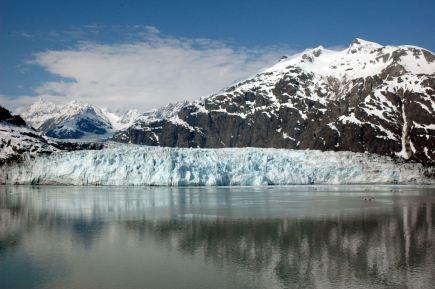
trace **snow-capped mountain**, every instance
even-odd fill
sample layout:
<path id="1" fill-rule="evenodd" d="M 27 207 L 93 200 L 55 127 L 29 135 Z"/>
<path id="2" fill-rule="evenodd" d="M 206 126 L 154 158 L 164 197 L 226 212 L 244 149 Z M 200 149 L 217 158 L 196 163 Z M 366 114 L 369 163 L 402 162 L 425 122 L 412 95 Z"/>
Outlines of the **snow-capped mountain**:
<path id="1" fill-rule="evenodd" d="M 176 147 L 265 147 L 363 152 L 369 152 L 411 159 L 425 163 L 435 163 L 435 57 L 432 52 L 415 46 L 386 46 L 356 38 L 347 49 L 337 51 L 326 49 L 321 46 L 290 57 L 284 57 L 275 65 L 246 80 L 197 101 L 172 104 L 140 117 L 127 129 L 114 134 L 114 139 L 121 142 Z"/>
<path id="2" fill-rule="evenodd" d="M 136 110 L 131 110 L 120 116 L 105 109 L 101 109 L 95 106 L 76 101 L 72 101 L 64 105 L 59 105 L 40 99 L 25 110 L 21 114 L 26 121 L 36 129 L 41 132 L 50 137 L 62 139 L 92 139 L 109 137 L 117 130 L 122 129 L 132 124 L 134 119 L 140 115 Z"/>

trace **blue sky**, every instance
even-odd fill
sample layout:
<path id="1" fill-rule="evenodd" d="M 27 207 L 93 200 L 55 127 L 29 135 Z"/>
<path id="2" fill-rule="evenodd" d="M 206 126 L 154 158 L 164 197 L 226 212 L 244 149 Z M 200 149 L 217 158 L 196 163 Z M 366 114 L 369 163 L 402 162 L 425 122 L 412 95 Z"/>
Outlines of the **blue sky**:
<path id="1" fill-rule="evenodd" d="M 385 44 L 413 44 L 435 51 L 435 1 L 225 1 L 127 1 L 110 0 L 100 1 L 42 1 L 0 0 L 0 97 L 11 106 L 28 104 L 39 95 L 60 102 L 73 98 L 78 98 L 100 104 L 106 102 L 102 93 L 107 96 L 107 102 L 117 107 L 138 105 L 145 109 L 160 105 L 164 102 L 195 98 L 213 91 L 239 78 L 243 78 L 264 66 L 271 64 L 283 53 L 289 54 L 314 46 L 341 47 L 346 46 L 357 37 Z M 117 72 L 116 78 L 129 77 L 121 83 L 115 79 L 103 82 L 97 75 L 103 75 L 108 79 L 107 71 Z M 128 75 L 128 67 L 137 72 L 137 78 Z M 161 85 L 155 75 L 163 75 Z M 169 82 L 175 83 L 164 88 L 158 88 Z M 102 64 L 106 58 L 112 66 Z"/>

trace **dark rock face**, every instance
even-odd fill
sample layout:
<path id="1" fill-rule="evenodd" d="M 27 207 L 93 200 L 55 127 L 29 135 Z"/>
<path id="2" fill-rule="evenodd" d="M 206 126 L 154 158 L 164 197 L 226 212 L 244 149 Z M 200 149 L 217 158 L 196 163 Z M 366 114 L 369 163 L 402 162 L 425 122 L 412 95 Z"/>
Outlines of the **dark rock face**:
<path id="1" fill-rule="evenodd" d="M 55 129 L 53 129 L 49 130 L 45 133 L 48 137 L 62 139 L 78 139 L 80 138 L 85 134 L 79 130 L 75 129 L 64 129 L 64 127 L 62 126 L 60 126 Z"/>
<path id="2" fill-rule="evenodd" d="M 86 119 L 81 119 L 77 121 L 77 125 L 78 129 L 84 132 L 92 133 L 97 134 L 105 134 L 107 131 L 103 122 L 98 120 L 96 122 L 95 120 L 93 121 L 89 119 L 85 118 Z"/>
<path id="3" fill-rule="evenodd" d="M 318 75 L 291 64 L 278 73 L 266 71 L 257 75 L 253 78 L 237 84 L 218 94 L 212 95 L 200 101 L 190 103 L 186 102 L 160 109 L 153 115 L 144 117 L 126 130 L 117 133 L 113 139 L 117 141 L 156 146 L 221 148 L 226 147 L 266 147 L 296 149 L 309 149 L 362 152 L 369 152 L 412 160 L 427 164 L 435 164 L 435 74 L 411 74 L 403 65 L 403 58 L 413 55 L 433 62 L 433 56 L 429 51 L 402 48 L 387 52 L 380 47 L 366 53 L 375 55 L 376 59 L 367 64 L 384 65 L 383 69 L 372 75 L 353 78 L 349 80 L 335 76 Z M 323 53 L 317 49 L 302 57 L 301 63 L 313 62 Z M 366 47 L 355 47 L 356 43 L 348 50 L 350 54 L 361 53 Z M 345 70 L 351 72 L 357 68 L 351 66 Z"/>
<path id="4" fill-rule="evenodd" d="M 3 121 L 13 125 L 20 126 L 25 126 L 26 124 L 24 120 L 18 115 L 12 115 L 9 110 L 6 109 L 0 106 L 0 121 Z"/>
<path id="5" fill-rule="evenodd" d="M 64 151 L 88 150 L 100 150 L 105 148 L 106 147 L 104 143 L 90 142 L 85 142 L 81 143 L 77 142 L 67 142 L 59 141 L 52 144 L 58 149 Z"/>

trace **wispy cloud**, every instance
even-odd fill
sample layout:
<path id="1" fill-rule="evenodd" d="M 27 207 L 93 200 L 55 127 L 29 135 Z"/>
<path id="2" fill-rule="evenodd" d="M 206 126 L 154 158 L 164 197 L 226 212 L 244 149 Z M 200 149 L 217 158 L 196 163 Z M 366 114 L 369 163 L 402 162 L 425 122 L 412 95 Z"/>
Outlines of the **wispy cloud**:
<path id="1" fill-rule="evenodd" d="M 136 107 L 145 110 L 180 100 L 191 100 L 215 92 L 237 80 L 243 79 L 276 62 L 283 53 L 294 53 L 287 47 L 268 47 L 249 49 L 245 47 L 236 47 L 224 42 L 207 39 L 190 39 L 164 35 L 154 27 L 146 26 L 130 27 L 125 30 L 126 40 L 120 42 L 102 43 L 83 41 L 82 34 L 91 30 L 94 36 L 104 30 L 97 26 L 91 26 L 80 29 L 73 29 L 62 34 L 79 40 L 72 48 L 63 50 L 51 50 L 37 53 L 31 63 L 42 67 L 61 80 L 46 82 L 35 89 L 37 96 L 60 102 L 76 99 L 114 109 Z M 31 99 L 26 97 L 14 100 L 20 104 Z"/>

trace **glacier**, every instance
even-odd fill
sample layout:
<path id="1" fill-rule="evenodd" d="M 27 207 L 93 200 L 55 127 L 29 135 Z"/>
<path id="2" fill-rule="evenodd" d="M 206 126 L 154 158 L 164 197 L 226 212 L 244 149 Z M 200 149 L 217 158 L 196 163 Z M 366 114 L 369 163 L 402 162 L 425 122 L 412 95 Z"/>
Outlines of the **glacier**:
<path id="1" fill-rule="evenodd" d="M 55 152 L 49 155 L 39 156 L 26 155 L 23 162 L 3 166 L 0 171 L 0 184 L 52 184 L 75 185 L 121 185 L 196 186 L 251 186 L 274 185 L 312 184 L 380 184 L 435 183 L 433 167 L 425 167 L 421 164 L 398 162 L 388 157 L 365 153 L 278 149 L 268 148 L 234 148 L 212 149 L 186 148 L 152 147 L 138 145 L 109 143 L 106 149 L 94 151 Z"/>

